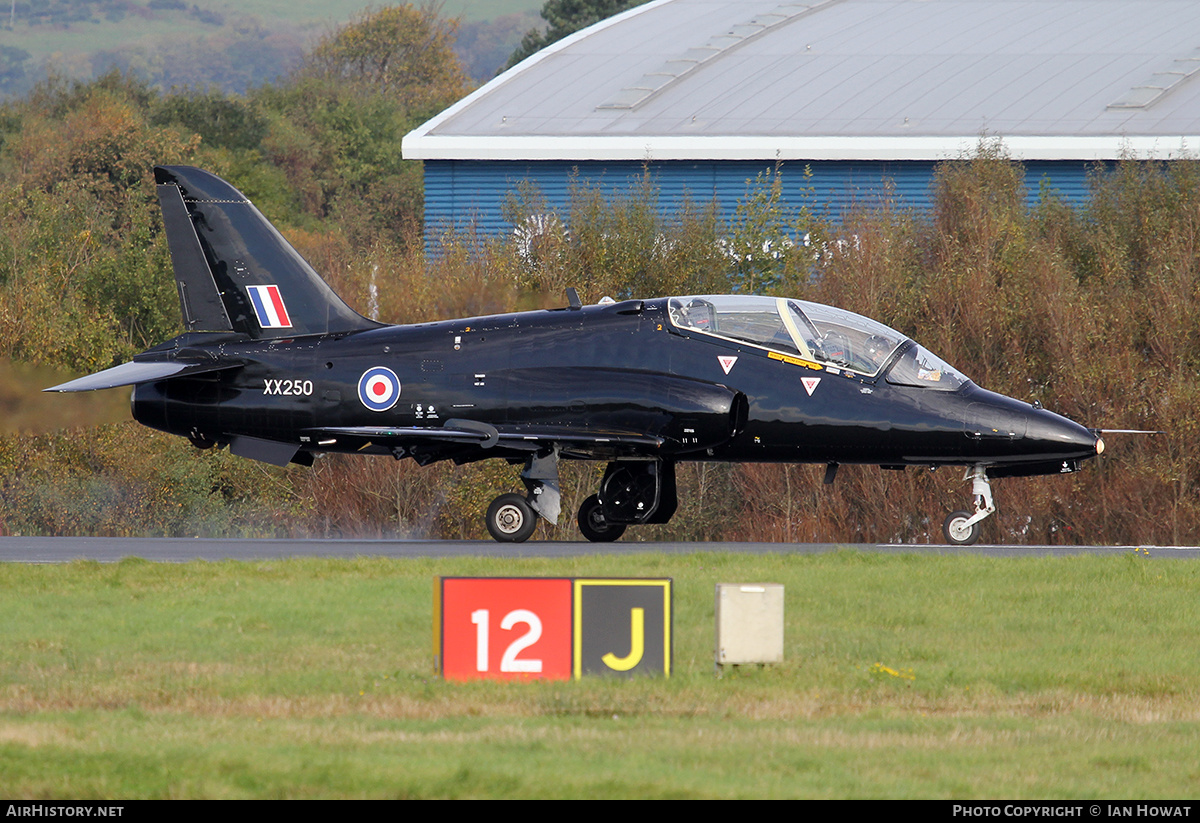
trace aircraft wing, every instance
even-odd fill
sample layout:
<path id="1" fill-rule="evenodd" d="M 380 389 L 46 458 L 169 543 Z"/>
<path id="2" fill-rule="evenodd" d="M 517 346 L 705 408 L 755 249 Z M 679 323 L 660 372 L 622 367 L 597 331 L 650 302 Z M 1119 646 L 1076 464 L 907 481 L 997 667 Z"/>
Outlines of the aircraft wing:
<path id="1" fill-rule="evenodd" d="M 218 362 L 193 362 L 169 360 L 139 361 L 135 360 L 43 390 L 47 392 L 77 392 L 98 390 L 150 382 L 171 378 L 242 367 L 242 363 Z"/>
<path id="2" fill-rule="evenodd" d="M 555 426 L 497 426 L 477 421 L 450 418 L 441 426 L 413 427 L 358 426 L 344 427 L 325 427 L 309 430 L 312 437 L 323 444 L 331 440 L 362 441 L 362 449 L 372 446 L 391 451 L 398 449 L 415 457 L 425 454 L 452 457 L 457 447 L 468 446 L 472 449 L 494 449 L 498 451 L 535 452 L 545 447 L 557 446 L 564 452 L 584 455 L 603 454 L 656 454 L 665 442 L 664 438 L 637 432 L 586 430 Z"/>

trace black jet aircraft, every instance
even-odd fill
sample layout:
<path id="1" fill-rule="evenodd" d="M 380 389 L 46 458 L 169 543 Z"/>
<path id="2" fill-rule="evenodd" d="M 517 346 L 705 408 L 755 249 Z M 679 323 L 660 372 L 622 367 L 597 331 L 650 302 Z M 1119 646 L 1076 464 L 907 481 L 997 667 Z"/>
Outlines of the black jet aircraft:
<path id="1" fill-rule="evenodd" d="M 675 466 L 682 461 L 825 463 L 828 483 L 842 464 L 875 464 L 885 468 L 966 466 L 975 503 L 948 516 L 944 530 L 950 543 L 972 544 L 994 507 L 991 478 L 1074 472 L 1105 447 L 1098 433 L 1040 407 L 982 389 L 919 344 L 883 324 L 845 310 L 796 299 L 741 295 L 684 296 L 583 305 L 572 289 L 565 308 L 398 326 L 374 322 L 350 309 L 239 190 L 210 173 L 191 167 L 156 167 L 158 193 L 183 313 L 183 334 L 110 369 L 49 389 L 72 392 L 133 385 L 132 416 L 149 427 L 187 437 L 200 449 L 227 445 L 234 454 L 278 465 L 310 465 L 320 453 L 379 454 L 426 464 L 445 459 L 460 464 L 496 457 L 521 465 L 526 494 L 502 494 L 488 507 L 486 525 L 496 540 L 518 542 L 532 535 L 538 515 L 556 523 L 560 507 L 557 464 L 564 459 L 608 462 L 597 493 L 582 503 L 577 525 L 589 541 L 615 540 L 630 525 L 668 522 L 677 508 Z"/>

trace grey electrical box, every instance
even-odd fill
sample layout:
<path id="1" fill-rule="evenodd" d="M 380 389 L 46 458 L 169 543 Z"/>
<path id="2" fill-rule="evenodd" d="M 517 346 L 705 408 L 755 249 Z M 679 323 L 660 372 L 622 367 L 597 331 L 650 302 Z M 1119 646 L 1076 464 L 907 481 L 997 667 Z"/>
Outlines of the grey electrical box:
<path id="1" fill-rule="evenodd" d="M 784 639 L 784 588 L 782 584 L 766 583 L 717 583 L 715 596 L 716 640 L 715 658 L 717 665 L 779 662 L 783 661 Z"/>

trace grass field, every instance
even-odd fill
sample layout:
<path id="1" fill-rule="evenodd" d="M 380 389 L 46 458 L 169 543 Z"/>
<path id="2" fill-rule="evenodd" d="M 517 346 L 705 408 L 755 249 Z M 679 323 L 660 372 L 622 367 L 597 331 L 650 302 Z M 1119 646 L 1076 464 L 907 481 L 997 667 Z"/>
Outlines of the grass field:
<path id="1" fill-rule="evenodd" d="M 578 797 L 1029 798 L 1196 798 L 1200 790 L 1200 659 L 1194 639 L 1200 613 L 1200 565 L 1145 556 L 1006 559 L 842 553 L 809 556 L 643 555 L 555 560 L 303 560 L 263 563 L 0 565 L 0 796 L 11 798 L 505 798 Z M 446 683 L 431 675 L 431 582 L 436 575 L 669 576 L 675 580 L 675 676 L 668 680 L 591 679 L 564 683 Z M 713 587 L 715 582 L 778 581 L 786 586 L 786 663 L 713 673 Z"/>

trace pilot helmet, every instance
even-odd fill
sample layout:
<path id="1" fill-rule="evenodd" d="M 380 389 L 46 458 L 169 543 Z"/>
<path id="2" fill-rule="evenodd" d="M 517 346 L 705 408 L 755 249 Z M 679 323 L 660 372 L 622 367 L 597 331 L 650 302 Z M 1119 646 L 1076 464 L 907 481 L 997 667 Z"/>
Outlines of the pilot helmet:
<path id="1" fill-rule="evenodd" d="M 865 352 L 871 360 L 877 364 L 881 364 L 893 348 L 893 343 L 885 337 L 878 335 L 873 335 L 866 341 L 865 348 Z"/>

